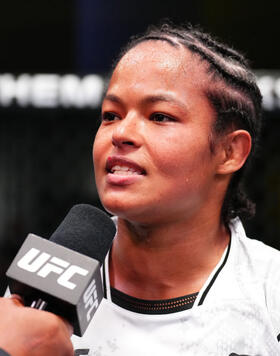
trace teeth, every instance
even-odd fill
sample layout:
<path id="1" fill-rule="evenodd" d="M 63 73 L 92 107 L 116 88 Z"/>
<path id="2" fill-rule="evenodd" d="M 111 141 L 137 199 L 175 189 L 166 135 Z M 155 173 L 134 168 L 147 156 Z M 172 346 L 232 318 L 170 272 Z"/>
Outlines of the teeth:
<path id="1" fill-rule="evenodd" d="M 141 173 L 130 167 L 116 165 L 111 168 L 111 172 L 117 175 L 121 175 L 125 172 L 126 175 L 136 175 Z"/>
<path id="2" fill-rule="evenodd" d="M 117 171 L 128 171 L 129 169 L 128 167 L 116 165 L 117 166 L 113 166 L 111 170 L 112 172 Z"/>

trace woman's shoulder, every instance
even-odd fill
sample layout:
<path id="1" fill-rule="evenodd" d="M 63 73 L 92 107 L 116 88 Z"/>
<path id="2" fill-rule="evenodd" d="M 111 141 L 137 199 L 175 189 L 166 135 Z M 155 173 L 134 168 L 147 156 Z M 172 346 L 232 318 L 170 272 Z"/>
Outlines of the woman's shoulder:
<path id="1" fill-rule="evenodd" d="M 252 237 L 248 237 L 246 233 L 243 225 L 240 219 L 238 218 L 231 221 L 230 229 L 232 234 L 232 238 L 238 240 L 239 248 L 243 250 L 252 259 L 266 261 L 270 263 L 274 262 L 280 265 L 280 251 L 275 248 L 268 245 L 262 241 L 257 238 Z"/>
<path id="2" fill-rule="evenodd" d="M 254 280 L 263 285 L 273 284 L 277 283 L 279 286 L 279 293 L 280 291 L 280 251 L 272 247 L 257 239 L 251 238 L 247 236 L 244 228 L 239 218 L 235 218 L 232 222 L 230 227 L 231 231 L 233 250 L 233 259 L 236 271 L 237 269 L 241 275 L 250 275 Z"/>

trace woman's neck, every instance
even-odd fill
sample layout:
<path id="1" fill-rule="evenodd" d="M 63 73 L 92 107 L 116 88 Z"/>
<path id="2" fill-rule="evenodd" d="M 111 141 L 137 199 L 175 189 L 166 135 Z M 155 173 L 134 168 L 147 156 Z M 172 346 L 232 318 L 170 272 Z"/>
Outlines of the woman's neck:
<path id="1" fill-rule="evenodd" d="M 210 219 L 203 223 L 184 221 L 154 226 L 146 226 L 131 223 L 123 219 L 118 219 L 118 233 L 113 244 L 110 260 L 110 281 L 112 286 L 129 295 L 142 299 L 164 299 L 173 298 L 199 291 L 209 275 L 220 259 L 229 241 L 229 232 L 221 222 Z"/>

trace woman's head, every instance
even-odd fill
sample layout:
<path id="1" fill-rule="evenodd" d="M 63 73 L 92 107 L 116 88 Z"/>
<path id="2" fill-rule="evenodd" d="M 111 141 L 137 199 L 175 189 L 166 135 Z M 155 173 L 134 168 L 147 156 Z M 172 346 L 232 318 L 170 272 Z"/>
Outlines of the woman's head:
<path id="1" fill-rule="evenodd" d="M 203 95 L 204 102 L 196 105 L 202 105 L 208 109 L 208 117 L 212 116 L 209 122 L 208 142 L 209 150 L 214 156 L 217 140 L 233 130 L 242 129 L 248 131 L 252 138 L 253 152 L 256 145 L 260 126 L 261 106 L 261 95 L 256 85 L 254 77 L 248 68 L 245 59 L 236 52 L 212 39 L 210 36 L 191 28 L 183 29 L 164 25 L 158 28 L 153 28 L 141 37 L 134 38 L 122 52 L 114 71 L 109 87 L 107 100 L 105 96 L 105 111 L 108 111 L 106 107 L 106 100 L 111 102 L 119 100 L 112 93 L 111 89 L 118 94 L 118 88 L 122 89 L 131 84 L 130 80 L 134 77 L 134 88 L 142 83 L 147 83 L 141 95 L 148 89 L 152 91 L 148 94 L 155 94 L 162 86 L 166 93 L 170 90 L 176 95 L 181 84 L 182 91 L 198 92 Z M 223 206 L 222 214 L 225 222 L 241 212 L 249 209 L 248 200 L 242 194 L 240 188 L 240 179 L 244 168 L 233 176 Z M 162 68 L 154 68 L 146 73 L 151 78 L 158 69 L 164 73 L 164 79 L 159 72 L 158 79 L 147 81 L 145 75 L 147 62 L 157 61 L 157 67 L 162 63 Z M 174 81 L 175 86 L 168 87 L 166 83 L 169 79 Z M 127 138 L 127 146 L 133 146 L 133 139 Z M 182 55 L 182 48 L 187 49 L 185 59 Z M 113 107 L 108 110 L 120 116 Z M 127 97 L 131 93 L 123 91 L 123 97 Z M 167 75 L 175 69 L 173 77 Z M 162 56 L 157 56 L 156 51 L 160 51 Z M 155 135 L 155 146 L 159 143 Z M 142 126 L 134 129 L 141 131 Z M 190 99 L 186 98 L 186 107 Z M 199 110 L 196 114 L 199 122 Z M 195 108 L 202 110 L 202 106 Z M 182 95 L 179 99 L 185 100 Z M 186 145 L 188 145 L 187 136 L 186 137 Z M 134 100 L 133 95 L 129 100 Z M 197 159 L 201 158 L 198 153 Z M 137 76 L 133 72 L 137 71 Z M 163 83 L 159 83 L 163 78 Z M 166 95 L 163 100 L 167 100 Z"/>

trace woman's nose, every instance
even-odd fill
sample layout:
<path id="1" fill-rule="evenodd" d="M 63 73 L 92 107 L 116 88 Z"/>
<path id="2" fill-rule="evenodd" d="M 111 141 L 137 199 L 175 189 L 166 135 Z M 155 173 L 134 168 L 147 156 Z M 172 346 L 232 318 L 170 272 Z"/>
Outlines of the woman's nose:
<path id="1" fill-rule="evenodd" d="M 134 115 L 127 115 L 126 117 L 118 121 L 115 126 L 112 136 L 112 144 L 116 147 L 124 149 L 130 147 L 130 148 L 134 147 L 136 148 L 141 146 L 141 137 L 140 128 L 141 124 L 138 118 Z"/>

